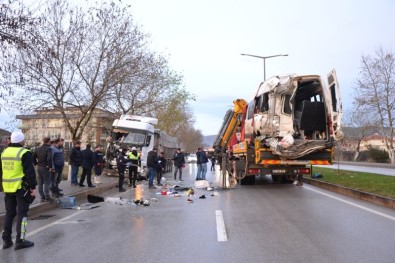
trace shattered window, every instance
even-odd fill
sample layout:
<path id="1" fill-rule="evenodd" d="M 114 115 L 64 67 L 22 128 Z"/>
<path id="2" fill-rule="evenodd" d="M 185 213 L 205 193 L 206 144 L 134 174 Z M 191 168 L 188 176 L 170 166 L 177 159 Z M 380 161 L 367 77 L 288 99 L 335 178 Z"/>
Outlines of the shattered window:
<path id="1" fill-rule="evenodd" d="M 247 114 L 247 119 L 252 119 L 254 115 L 255 101 L 256 100 L 252 100 L 248 105 Z"/>
<path id="2" fill-rule="evenodd" d="M 259 97 L 257 108 L 258 107 L 259 112 L 267 112 L 269 109 L 269 93 L 267 92 L 263 94 Z"/>
<path id="3" fill-rule="evenodd" d="M 146 143 L 145 142 L 146 135 L 141 133 L 129 133 L 125 138 L 123 141 L 123 143 L 130 144 L 138 146 L 142 146 Z"/>
<path id="4" fill-rule="evenodd" d="M 285 95 L 284 98 L 283 112 L 286 114 L 291 114 L 292 112 L 290 104 L 291 95 Z"/>
<path id="5" fill-rule="evenodd" d="M 332 103 L 332 109 L 334 112 L 338 112 L 337 104 L 336 91 L 336 85 L 332 85 L 330 88 Z"/>

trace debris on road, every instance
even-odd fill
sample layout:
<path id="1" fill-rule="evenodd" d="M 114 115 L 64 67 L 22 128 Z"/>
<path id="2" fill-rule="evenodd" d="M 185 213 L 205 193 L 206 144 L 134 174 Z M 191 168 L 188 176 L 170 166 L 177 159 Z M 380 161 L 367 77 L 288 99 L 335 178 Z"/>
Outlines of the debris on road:
<path id="1" fill-rule="evenodd" d="M 323 178 L 323 175 L 319 173 L 317 173 L 311 176 L 311 177 L 315 179 L 319 178 Z"/>
<path id="2" fill-rule="evenodd" d="M 74 197 L 65 196 L 61 198 L 58 201 L 60 205 L 61 208 L 70 208 L 75 207 L 77 206 L 76 202 L 76 198 Z"/>
<path id="3" fill-rule="evenodd" d="M 104 202 L 104 198 L 99 196 L 91 195 L 93 194 L 88 194 L 87 197 L 88 202 L 91 203 L 95 203 Z"/>
<path id="4" fill-rule="evenodd" d="M 208 181 L 206 180 L 199 180 L 194 183 L 195 188 L 204 188 L 208 189 L 206 188 L 210 187 L 210 185 Z"/>

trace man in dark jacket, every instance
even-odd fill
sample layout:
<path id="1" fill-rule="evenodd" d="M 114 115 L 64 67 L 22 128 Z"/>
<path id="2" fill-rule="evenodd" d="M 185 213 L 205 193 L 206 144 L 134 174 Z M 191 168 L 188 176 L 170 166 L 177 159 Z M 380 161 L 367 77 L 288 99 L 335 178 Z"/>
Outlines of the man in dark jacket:
<path id="1" fill-rule="evenodd" d="M 198 148 L 197 153 L 196 151 L 197 163 L 197 173 L 196 180 L 201 180 L 202 166 L 200 160 L 201 148 Z"/>
<path id="2" fill-rule="evenodd" d="M 44 137 L 42 146 L 38 147 L 34 153 L 33 158 L 34 163 L 37 167 L 38 177 L 38 188 L 41 199 L 42 202 L 49 201 L 54 201 L 50 196 L 50 187 L 51 173 L 55 172 L 53 165 L 52 151 L 50 143 L 50 137 Z M 56 195 L 56 192 L 53 192 L 54 196 Z"/>
<path id="3" fill-rule="evenodd" d="M 74 147 L 70 149 L 69 163 L 71 166 L 71 185 L 76 186 L 78 185 L 78 179 L 77 179 L 79 167 L 82 165 L 82 153 L 80 147 L 81 147 L 81 143 L 80 141 L 76 141 L 74 144 Z"/>
<path id="4" fill-rule="evenodd" d="M 174 178 L 176 181 L 177 173 L 178 171 L 179 173 L 179 180 L 182 181 L 182 168 L 184 167 L 185 163 L 185 157 L 184 153 L 182 153 L 180 148 L 178 148 L 175 154 L 173 159 L 174 161 L 175 170 L 174 174 Z"/>
<path id="5" fill-rule="evenodd" d="M 125 148 L 123 148 L 121 152 L 118 155 L 116 160 L 117 162 L 117 167 L 119 174 L 119 182 L 118 186 L 119 188 L 119 192 L 124 192 L 127 190 L 123 188 L 124 179 L 124 175 L 126 168 L 126 164 L 128 161 L 128 159 L 126 157 L 127 149 Z"/>
<path id="6" fill-rule="evenodd" d="M 14 249 L 16 250 L 31 247 L 35 244 L 25 239 L 27 220 L 27 216 L 29 209 L 29 204 L 33 201 L 35 194 L 35 189 L 37 184 L 35 170 L 33 164 L 33 157 L 30 151 L 23 148 L 24 142 L 24 135 L 20 132 L 13 132 L 11 135 L 11 142 L 8 148 L 7 148 L 2 152 L 0 166 L 0 179 L 5 195 L 4 199 L 6 212 L 4 226 L 4 230 L 2 234 L 3 244 L 3 250 L 13 246 L 12 237 L 12 227 L 15 216 L 17 216 L 16 227 L 16 243 Z"/>
<path id="7" fill-rule="evenodd" d="M 79 184 L 80 188 L 86 186 L 84 185 L 85 177 L 87 177 L 87 181 L 88 187 L 95 188 L 93 187 L 97 187 L 92 184 L 91 179 L 92 170 L 94 165 L 94 163 L 95 155 L 93 151 L 91 151 L 91 145 L 87 144 L 85 149 L 81 152 L 82 154 L 82 169 L 83 169 Z"/>
<path id="8" fill-rule="evenodd" d="M 105 163 L 104 158 L 104 154 L 102 150 L 104 148 L 100 145 L 97 145 L 95 148 L 95 156 L 94 167 L 95 175 L 94 180 L 96 184 L 102 183 L 100 181 L 100 177 L 102 173 Z"/>
<path id="9" fill-rule="evenodd" d="M 158 159 L 158 166 L 159 166 L 157 170 L 157 184 L 158 186 L 162 186 L 161 181 L 162 176 L 164 171 L 165 171 L 166 165 L 166 160 L 164 156 L 164 152 L 160 152 Z"/>
<path id="10" fill-rule="evenodd" d="M 149 178 L 149 189 L 156 189 L 156 188 L 153 184 L 154 179 L 156 174 L 156 170 L 157 170 L 159 166 L 158 163 L 157 148 L 155 147 L 150 151 L 147 156 L 147 163 Z"/>

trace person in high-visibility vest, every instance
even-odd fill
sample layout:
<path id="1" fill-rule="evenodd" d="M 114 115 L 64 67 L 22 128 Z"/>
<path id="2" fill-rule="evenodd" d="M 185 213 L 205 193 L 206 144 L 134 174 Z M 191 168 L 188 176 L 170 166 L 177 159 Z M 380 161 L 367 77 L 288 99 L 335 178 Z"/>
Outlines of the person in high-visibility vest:
<path id="1" fill-rule="evenodd" d="M 136 148 L 132 146 L 132 150 L 129 154 L 128 159 L 130 160 L 129 171 L 129 187 L 137 188 L 136 187 L 136 182 L 137 178 L 138 168 L 140 161 L 140 153 L 138 153 Z"/>
<path id="2" fill-rule="evenodd" d="M 35 244 L 34 243 L 25 239 L 27 220 L 27 216 L 29 209 L 29 205 L 33 201 L 36 194 L 35 189 L 37 184 L 36 179 L 36 175 L 33 163 L 33 158 L 31 152 L 23 147 L 24 143 L 24 135 L 20 132 L 13 132 L 11 135 L 11 144 L 1 153 L 0 172 L 0 179 L 3 190 L 5 194 L 5 199 L 4 197 L 6 212 L 4 226 L 4 230 L 2 234 L 3 244 L 3 250 L 13 246 L 12 237 L 12 228 L 14 217 L 17 216 L 16 227 L 16 237 L 15 250 L 31 247 Z"/>

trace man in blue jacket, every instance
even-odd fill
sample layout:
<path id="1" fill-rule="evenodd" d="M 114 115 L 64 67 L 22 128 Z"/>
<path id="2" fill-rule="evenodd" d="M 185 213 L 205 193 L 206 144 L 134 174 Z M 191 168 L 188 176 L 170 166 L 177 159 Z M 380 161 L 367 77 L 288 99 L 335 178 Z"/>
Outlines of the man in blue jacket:
<path id="1" fill-rule="evenodd" d="M 202 150 L 200 156 L 200 160 L 202 168 L 201 177 L 202 180 L 206 180 L 206 176 L 205 178 L 207 172 L 207 168 L 208 158 L 207 154 L 205 150 Z"/>
<path id="2" fill-rule="evenodd" d="M 63 196 L 64 195 L 60 193 L 59 184 L 61 180 L 63 170 L 64 166 L 64 153 L 62 148 L 61 147 L 63 142 L 60 138 L 56 138 L 58 139 L 55 139 L 53 145 L 51 146 L 53 157 L 53 165 L 55 170 L 51 175 L 51 190 L 53 195 L 57 197 Z"/>

